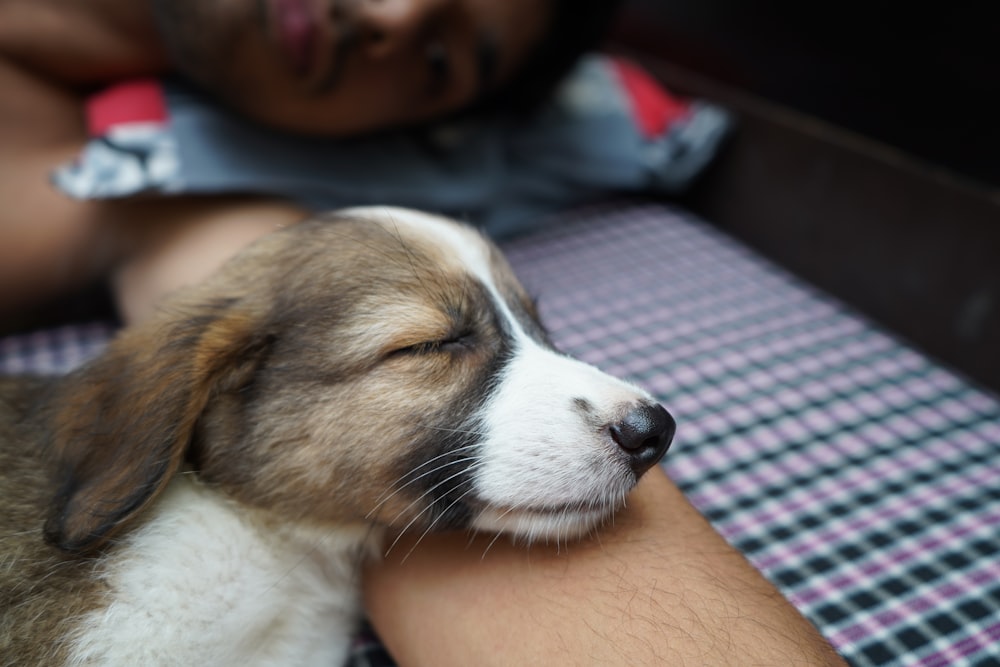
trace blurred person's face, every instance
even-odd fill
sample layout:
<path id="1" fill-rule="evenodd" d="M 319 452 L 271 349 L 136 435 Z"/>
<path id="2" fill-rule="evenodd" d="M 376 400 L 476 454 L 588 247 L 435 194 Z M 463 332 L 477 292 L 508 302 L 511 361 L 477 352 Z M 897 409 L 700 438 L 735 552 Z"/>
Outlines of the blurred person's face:
<path id="1" fill-rule="evenodd" d="M 507 80 L 542 36 L 547 21 L 550 1 L 544 0 L 152 0 L 162 35 L 178 70 L 234 108 L 259 121 L 297 131 L 335 135 L 347 135 L 422 122 L 461 109 Z"/>

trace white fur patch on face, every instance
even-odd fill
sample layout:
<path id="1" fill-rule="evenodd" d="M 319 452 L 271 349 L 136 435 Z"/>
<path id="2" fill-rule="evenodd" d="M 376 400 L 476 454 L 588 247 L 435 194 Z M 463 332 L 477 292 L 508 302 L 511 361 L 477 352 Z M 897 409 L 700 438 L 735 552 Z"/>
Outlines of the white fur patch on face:
<path id="1" fill-rule="evenodd" d="M 463 269 L 477 278 L 486 286 L 495 289 L 493 285 L 489 248 L 479 234 L 470 228 L 459 225 L 449 219 L 408 209 L 385 206 L 348 208 L 343 214 L 377 220 L 389 228 L 400 227 L 417 231 L 420 235 L 434 240 L 435 244 L 447 248 L 452 256 L 460 263 Z"/>
<path id="2" fill-rule="evenodd" d="M 476 478 L 477 498 L 487 506 L 472 524 L 476 529 L 509 532 L 530 538 L 571 537 L 586 531 L 620 507 L 637 480 L 626 459 L 609 434 L 608 425 L 622 418 L 630 406 L 653 399 L 639 389 L 609 376 L 584 363 L 559 354 L 523 338 L 492 397 L 481 412 L 487 436 L 481 446 L 482 466 Z"/>

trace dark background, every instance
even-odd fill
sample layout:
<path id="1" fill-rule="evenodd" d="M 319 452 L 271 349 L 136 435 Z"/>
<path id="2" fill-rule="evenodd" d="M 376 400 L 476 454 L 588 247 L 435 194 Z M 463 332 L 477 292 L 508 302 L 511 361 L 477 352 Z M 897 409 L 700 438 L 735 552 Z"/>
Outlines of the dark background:
<path id="1" fill-rule="evenodd" d="M 776 103 L 816 117 L 898 148 L 921 160 L 992 188 L 1000 187 L 1000 25 L 987 2 L 915 3 L 849 0 L 833 3 L 784 0 L 628 0 L 616 33 L 627 33 L 629 41 L 682 67 Z"/>
<path id="2" fill-rule="evenodd" d="M 721 152 L 679 203 L 940 361 L 1000 392 L 1000 25 L 986 3 L 903 4 L 884 0 L 843 0 L 837 4 L 784 0 L 628 0 L 612 34 L 611 47 L 637 57 L 676 93 L 714 100 L 734 112 L 735 128 Z"/>

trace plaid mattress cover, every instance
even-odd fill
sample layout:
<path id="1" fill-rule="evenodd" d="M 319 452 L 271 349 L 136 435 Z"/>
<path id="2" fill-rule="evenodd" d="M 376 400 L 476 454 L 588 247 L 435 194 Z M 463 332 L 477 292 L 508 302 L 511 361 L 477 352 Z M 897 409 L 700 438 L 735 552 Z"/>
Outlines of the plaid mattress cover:
<path id="1" fill-rule="evenodd" d="M 657 204 L 629 202 L 597 206 L 567 214 L 535 234 L 504 244 L 512 263 L 535 296 L 555 340 L 564 350 L 617 375 L 628 377 L 655 393 L 677 418 L 679 428 L 665 468 L 714 526 L 793 602 L 853 665 L 1000 665 L 1000 401 L 690 214 Z M 93 323 L 0 339 L 0 372 L 64 372 L 100 350 L 115 330 L 111 324 Z M 392 664 L 373 634 L 368 630 L 354 642 L 352 665 Z"/>

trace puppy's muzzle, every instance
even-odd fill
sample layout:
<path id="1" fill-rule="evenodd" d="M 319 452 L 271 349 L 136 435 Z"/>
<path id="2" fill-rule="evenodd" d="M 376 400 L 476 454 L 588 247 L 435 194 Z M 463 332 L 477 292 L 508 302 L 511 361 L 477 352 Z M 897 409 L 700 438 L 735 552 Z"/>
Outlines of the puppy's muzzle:
<path id="1" fill-rule="evenodd" d="M 661 459 L 669 448 L 676 430 L 676 423 L 668 411 L 659 404 L 639 404 L 629 410 L 623 419 L 609 426 L 609 431 L 612 439 L 626 455 L 629 463 L 637 478 Z"/>

